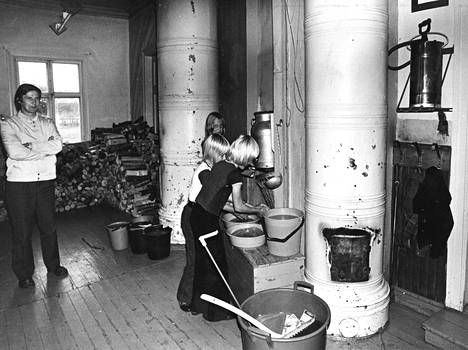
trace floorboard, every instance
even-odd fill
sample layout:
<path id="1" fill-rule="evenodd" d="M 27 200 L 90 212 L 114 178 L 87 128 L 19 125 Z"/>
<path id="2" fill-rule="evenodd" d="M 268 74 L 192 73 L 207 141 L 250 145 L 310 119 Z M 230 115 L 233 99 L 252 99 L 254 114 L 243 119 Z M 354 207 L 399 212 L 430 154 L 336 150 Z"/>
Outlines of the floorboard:
<path id="1" fill-rule="evenodd" d="M 95 349 L 94 344 L 91 340 L 90 335 L 86 330 L 82 322 L 77 309 L 75 307 L 70 297 L 69 293 L 64 293 L 61 297 L 57 298 L 49 298 L 48 304 L 56 302 L 60 308 L 60 310 L 57 308 L 52 309 L 56 312 L 52 317 L 56 317 L 59 319 L 61 318 L 61 314 L 63 314 L 63 318 L 69 326 L 72 339 L 70 340 L 75 342 L 74 347 L 84 349 Z"/>
<path id="2" fill-rule="evenodd" d="M 5 312 L 0 312 L 0 349 L 8 349 L 9 346 L 8 343 L 7 329 L 6 325 Z"/>
<path id="3" fill-rule="evenodd" d="M 60 345 L 60 349 L 67 350 L 77 350 L 76 341 L 73 335 L 71 330 L 70 325 L 67 321 L 63 313 L 57 298 L 55 297 L 51 297 L 44 299 L 45 316 L 47 316 L 50 325 L 55 331 Z"/>
<path id="4" fill-rule="evenodd" d="M 105 350 L 138 349 L 197 350 L 234 350 L 242 348 L 239 329 L 235 319 L 212 323 L 206 321 L 199 315 L 195 316 L 181 311 L 175 298 L 175 293 L 185 261 L 185 253 L 181 246 L 172 246 L 170 256 L 162 260 L 151 260 L 144 254 L 136 255 L 127 250 L 116 252 L 111 249 L 105 226 L 116 221 L 131 220 L 128 215 L 107 207 L 93 207 L 58 214 L 58 233 L 62 263 L 69 269 L 70 277 L 61 280 L 47 274 L 42 261 L 37 231 L 33 239 L 36 269 L 34 277 L 36 288 L 32 290 L 20 290 L 10 266 L 10 230 L 6 222 L 0 222 L 0 238 L 5 243 L 0 246 L 0 350 L 37 349 L 83 350 L 94 349 Z M 396 303 L 390 305 L 390 324 L 383 332 L 362 340 L 327 340 L 327 349 L 436 349 L 424 341 L 424 333 L 420 325 L 428 318 Z"/>

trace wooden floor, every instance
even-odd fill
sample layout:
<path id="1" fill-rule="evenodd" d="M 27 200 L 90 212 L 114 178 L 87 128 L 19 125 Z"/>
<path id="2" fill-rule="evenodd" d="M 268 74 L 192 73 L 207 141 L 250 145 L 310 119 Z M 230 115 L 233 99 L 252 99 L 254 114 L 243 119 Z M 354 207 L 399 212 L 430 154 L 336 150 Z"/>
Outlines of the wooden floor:
<path id="1" fill-rule="evenodd" d="M 158 261 L 149 260 L 146 255 L 135 255 L 128 251 L 115 252 L 110 247 L 105 228 L 107 224 L 129 218 L 125 215 L 111 208 L 96 207 L 82 209 L 59 215 L 59 243 L 63 264 L 70 272 L 70 277 L 61 281 L 47 275 L 41 257 L 37 233 L 34 237 L 36 264 L 35 280 L 37 287 L 33 290 L 19 289 L 10 267 L 10 231 L 6 222 L 0 223 L 0 342 L 0 349 L 42 349 L 46 350 L 57 349 L 204 349 L 242 349 L 239 329 L 235 320 L 212 323 L 206 321 L 200 316 L 193 316 L 180 310 L 174 297 L 185 259 L 183 247 L 173 246 L 169 258 Z M 328 339 L 326 349 L 436 349 L 424 342 L 424 334 L 420 324 L 427 318 L 397 304 L 392 304 L 390 308 L 390 322 L 385 331 L 366 340 L 352 341 L 336 341 Z"/>

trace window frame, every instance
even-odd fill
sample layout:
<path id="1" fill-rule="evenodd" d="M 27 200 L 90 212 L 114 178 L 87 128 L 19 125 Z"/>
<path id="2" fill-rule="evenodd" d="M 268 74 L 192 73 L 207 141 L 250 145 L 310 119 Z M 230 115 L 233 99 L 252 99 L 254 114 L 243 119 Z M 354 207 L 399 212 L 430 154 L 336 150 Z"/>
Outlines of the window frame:
<path id="1" fill-rule="evenodd" d="M 42 92 L 42 97 L 48 97 L 48 116 L 55 121 L 55 98 L 78 98 L 80 107 L 80 142 L 84 142 L 86 139 L 86 129 L 87 121 L 85 113 L 85 98 L 83 76 L 83 61 L 78 59 L 69 58 L 38 57 L 36 56 L 16 55 L 13 57 L 14 69 L 15 87 L 19 86 L 20 82 L 19 73 L 19 69 L 18 62 L 32 62 L 45 63 L 46 67 L 48 88 L 49 92 Z M 72 92 L 55 92 L 53 81 L 53 69 L 52 67 L 53 63 L 74 64 L 78 65 L 79 91 L 78 93 Z"/>

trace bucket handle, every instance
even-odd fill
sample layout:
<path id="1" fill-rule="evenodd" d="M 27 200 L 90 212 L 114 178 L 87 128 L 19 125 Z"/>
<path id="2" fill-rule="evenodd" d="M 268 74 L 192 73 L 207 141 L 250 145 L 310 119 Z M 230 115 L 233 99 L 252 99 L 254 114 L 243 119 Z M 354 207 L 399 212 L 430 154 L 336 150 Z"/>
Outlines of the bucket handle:
<path id="1" fill-rule="evenodd" d="M 301 218 L 301 223 L 290 233 L 285 237 L 283 238 L 276 238 L 268 236 L 267 230 L 264 231 L 267 240 L 269 241 L 276 242 L 284 243 L 290 239 L 303 225 L 305 221 L 305 217 L 303 215 Z"/>
<path id="2" fill-rule="evenodd" d="M 294 284 L 293 289 L 295 290 L 299 290 L 297 289 L 301 288 L 305 289 L 310 290 L 310 294 L 314 294 L 314 285 L 311 284 L 305 281 L 295 281 Z"/>
<path id="3" fill-rule="evenodd" d="M 128 223 L 126 223 L 122 222 L 121 225 L 116 225 L 115 227 L 111 227 L 112 224 L 107 225 L 107 228 L 111 231 L 115 231 L 122 228 L 123 227 L 128 227 Z"/>
<path id="4" fill-rule="evenodd" d="M 266 341 L 267 344 L 269 349 L 273 349 L 274 348 L 274 344 L 272 339 L 271 334 L 269 334 L 255 327 L 247 325 L 247 331 L 249 332 L 246 332 L 248 337 L 252 339 L 252 337 L 251 333 L 255 334 L 258 337 Z"/>

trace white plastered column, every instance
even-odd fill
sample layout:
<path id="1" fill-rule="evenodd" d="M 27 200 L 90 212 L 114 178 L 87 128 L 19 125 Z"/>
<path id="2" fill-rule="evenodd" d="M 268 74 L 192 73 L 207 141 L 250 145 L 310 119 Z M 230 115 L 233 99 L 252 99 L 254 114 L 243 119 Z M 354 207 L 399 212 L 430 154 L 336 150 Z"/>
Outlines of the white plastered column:
<path id="1" fill-rule="evenodd" d="M 183 0 L 159 0 L 157 10 L 157 48 L 158 70 L 159 129 L 161 161 L 160 168 L 161 206 L 159 216 L 161 224 L 173 228 L 171 243 L 183 243 L 184 240 L 180 226 L 181 211 L 186 203 L 191 179 L 194 170 L 201 159 L 201 143 L 204 137 L 204 128 L 206 117 L 210 112 L 218 110 L 218 74 L 217 51 L 217 15 L 216 0 L 187 1 Z"/>
<path id="2" fill-rule="evenodd" d="M 306 125 L 306 181 L 305 196 L 306 230 L 305 249 L 306 261 L 305 278 L 315 286 L 315 293 L 327 302 L 331 310 L 331 323 L 327 333 L 332 336 L 346 338 L 371 336 L 385 326 L 388 320 L 389 287 L 383 276 L 383 241 L 385 205 L 385 185 L 387 113 L 386 98 L 388 10 L 386 0 L 306 0 L 305 5 Z M 322 233 L 322 229 L 339 227 L 363 229 L 371 233 L 369 262 L 370 270 L 369 280 L 364 282 L 337 282 L 331 280 L 329 253 L 330 249 Z"/>

